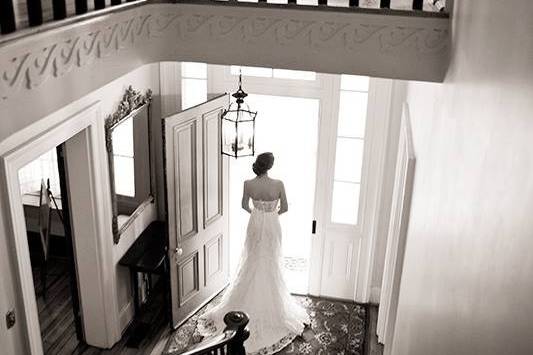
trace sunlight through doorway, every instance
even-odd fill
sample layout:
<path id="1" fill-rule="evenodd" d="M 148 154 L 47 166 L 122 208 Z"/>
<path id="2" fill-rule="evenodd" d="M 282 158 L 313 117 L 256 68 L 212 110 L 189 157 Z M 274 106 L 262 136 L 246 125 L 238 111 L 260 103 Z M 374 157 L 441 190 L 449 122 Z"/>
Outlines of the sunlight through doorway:
<path id="1" fill-rule="evenodd" d="M 280 217 L 283 236 L 283 260 L 288 287 L 291 292 L 304 294 L 308 293 L 308 280 L 309 256 L 311 248 L 311 225 L 313 218 L 318 136 L 319 112 L 319 99 L 251 94 L 246 100 L 252 109 L 257 111 L 255 143 L 256 155 L 262 152 L 271 151 L 275 157 L 275 163 L 269 174 L 272 178 L 281 179 L 285 185 L 290 211 Z M 233 275 L 238 265 L 240 253 L 245 238 L 248 215 L 241 207 L 243 181 L 254 177 L 251 167 L 255 157 L 230 159 L 230 268 Z"/>

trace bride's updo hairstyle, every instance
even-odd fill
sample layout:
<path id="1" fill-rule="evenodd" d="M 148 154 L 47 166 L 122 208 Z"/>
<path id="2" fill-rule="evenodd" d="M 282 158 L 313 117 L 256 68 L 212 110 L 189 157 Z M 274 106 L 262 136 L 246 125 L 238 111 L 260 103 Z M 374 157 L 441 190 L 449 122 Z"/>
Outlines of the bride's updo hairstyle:
<path id="1" fill-rule="evenodd" d="M 253 172 L 258 176 L 265 174 L 268 170 L 272 168 L 274 161 L 274 157 L 272 153 L 270 152 L 266 152 L 258 155 L 255 162 L 253 163 L 252 168 Z"/>

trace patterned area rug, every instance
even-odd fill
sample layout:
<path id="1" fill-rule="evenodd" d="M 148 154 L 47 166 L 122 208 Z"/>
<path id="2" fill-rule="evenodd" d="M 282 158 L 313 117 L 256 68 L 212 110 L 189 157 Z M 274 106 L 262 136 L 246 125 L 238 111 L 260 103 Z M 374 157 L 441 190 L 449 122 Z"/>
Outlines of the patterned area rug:
<path id="1" fill-rule="evenodd" d="M 303 336 L 299 337 L 277 354 L 318 354 L 322 355 L 343 354 L 352 354 L 359 355 L 363 354 L 365 334 L 366 306 L 349 302 L 335 301 L 307 296 L 294 296 L 307 310 L 311 318 L 311 326 L 305 330 Z M 166 346 L 165 355 L 177 355 L 184 351 L 188 346 L 200 342 L 203 338 L 196 332 L 196 324 L 199 316 L 205 312 L 206 306 L 189 319 L 186 323 L 173 332 Z M 217 296 L 211 303 L 217 303 L 221 296 Z"/>

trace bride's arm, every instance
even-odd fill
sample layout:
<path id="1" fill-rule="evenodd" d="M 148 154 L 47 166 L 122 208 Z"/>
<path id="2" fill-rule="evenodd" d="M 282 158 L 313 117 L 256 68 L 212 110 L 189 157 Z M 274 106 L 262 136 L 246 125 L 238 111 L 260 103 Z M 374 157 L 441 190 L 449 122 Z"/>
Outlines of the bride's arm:
<path id="1" fill-rule="evenodd" d="M 280 191 L 280 208 L 278 212 L 279 216 L 280 215 L 288 211 L 288 204 L 284 186 L 283 182 L 280 181 L 281 186 Z"/>
<path id="2" fill-rule="evenodd" d="M 245 180 L 244 185 L 242 200 L 242 208 L 248 212 L 249 213 L 251 213 L 251 210 L 249 205 L 249 201 L 250 197 L 248 193 L 248 190 L 246 185 L 246 181 Z"/>

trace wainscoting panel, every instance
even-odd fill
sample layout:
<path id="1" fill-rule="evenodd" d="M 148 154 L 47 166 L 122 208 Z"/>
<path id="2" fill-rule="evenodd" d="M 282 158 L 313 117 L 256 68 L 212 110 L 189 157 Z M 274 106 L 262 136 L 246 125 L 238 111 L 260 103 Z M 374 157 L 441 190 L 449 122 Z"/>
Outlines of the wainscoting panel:
<path id="1" fill-rule="evenodd" d="M 322 287 L 321 295 L 326 296 L 339 298 L 354 299 L 354 289 L 357 278 L 357 267 L 359 258 L 361 238 L 344 238 L 340 237 L 333 240 L 327 241 L 325 246 L 324 253 L 325 257 L 324 260 L 322 282 Z"/>

